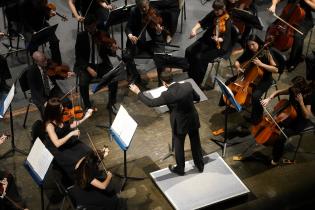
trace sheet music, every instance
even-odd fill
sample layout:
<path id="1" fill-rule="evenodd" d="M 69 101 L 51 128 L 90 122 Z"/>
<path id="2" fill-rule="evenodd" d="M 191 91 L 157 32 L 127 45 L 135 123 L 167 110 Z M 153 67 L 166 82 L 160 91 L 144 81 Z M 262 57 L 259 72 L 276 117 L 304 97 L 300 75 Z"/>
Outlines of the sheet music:
<path id="1" fill-rule="evenodd" d="M 30 165 L 37 174 L 43 181 L 46 174 L 53 159 L 53 156 L 48 150 L 39 138 L 38 137 L 33 145 L 31 150 L 27 158 L 27 160 Z"/>
<path id="2" fill-rule="evenodd" d="M 111 127 L 111 128 L 120 138 L 123 144 L 125 144 L 126 147 L 128 147 L 131 141 L 137 127 L 137 123 L 129 114 L 125 108 L 121 105 L 117 114 L 115 118 Z"/>
<path id="3" fill-rule="evenodd" d="M 3 103 L 0 104 L 0 118 L 4 118 L 4 116 L 13 99 L 15 91 L 15 84 L 13 84 L 8 94 L 4 100 Z"/>

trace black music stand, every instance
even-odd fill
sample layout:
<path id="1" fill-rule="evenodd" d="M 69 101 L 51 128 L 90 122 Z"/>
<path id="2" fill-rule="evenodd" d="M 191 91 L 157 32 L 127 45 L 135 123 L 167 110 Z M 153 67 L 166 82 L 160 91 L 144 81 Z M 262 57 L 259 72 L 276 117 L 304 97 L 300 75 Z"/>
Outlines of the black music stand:
<path id="1" fill-rule="evenodd" d="M 125 1 L 125 6 L 119 7 L 115 9 L 110 12 L 109 16 L 105 25 L 106 30 L 110 28 L 109 27 L 120 24 L 121 38 L 121 48 L 123 48 L 124 44 L 124 38 L 123 40 L 124 34 L 123 23 L 127 21 L 129 17 L 130 11 L 135 5 L 136 4 L 133 4 L 127 5 L 127 1 Z"/>
<path id="2" fill-rule="evenodd" d="M 6 157 L 8 155 L 12 153 L 13 156 L 15 152 L 18 152 L 24 155 L 28 155 L 27 154 L 26 152 L 22 150 L 17 148 L 15 144 L 14 131 L 13 122 L 12 105 L 11 103 L 14 97 L 15 88 L 15 84 L 13 84 L 8 94 L 3 96 L 3 102 L 1 99 L 0 104 L 0 118 L 4 118 L 4 116 L 8 108 L 10 109 L 10 120 L 11 138 L 11 149 L 10 149 L 2 155 L 1 154 L 0 159 L 2 159 Z"/>
<path id="3" fill-rule="evenodd" d="M 249 26 L 256 29 L 261 30 L 262 30 L 264 26 L 263 25 L 262 21 L 260 20 L 258 16 L 254 15 L 250 12 L 245 10 L 242 10 L 237 8 L 233 8 L 231 12 L 231 16 L 232 14 L 233 18 L 235 18 L 245 23 Z"/>
<path id="4" fill-rule="evenodd" d="M 39 46 L 48 42 L 51 37 L 55 32 L 58 26 L 58 24 L 54 24 L 56 25 L 48 26 L 38 31 L 32 35 L 31 40 L 28 47 L 27 48 L 29 51 L 32 48 L 36 48 L 34 47 Z"/>
<path id="5" fill-rule="evenodd" d="M 125 70 L 125 63 L 122 61 L 120 61 L 120 63 L 103 76 L 100 82 L 96 84 L 92 87 L 92 91 L 94 94 L 104 87 L 107 86 L 112 83 L 127 79 L 127 73 Z M 109 116 L 109 120 L 108 125 L 102 126 L 97 126 L 104 128 L 109 129 L 112 123 L 112 112 L 111 108 L 113 104 L 114 105 L 111 100 L 111 97 L 109 97 L 108 101 L 109 109 L 108 108 Z M 108 94 L 110 95 L 110 91 L 112 90 L 108 89 Z"/>
<path id="6" fill-rule="evenodd" d="M 238 112 L 240 112 L 242 109 L 241 105 L 236 101 L 233 94 L 229 88 L 217 77 L 215 77 L 215 79 L 217 82 L 221 90 L 222 94 L 226 96 L 226 97 Z M 217 144 L 222 148 L 222 157 L 225 158 L 226 148 L 228 144 L 228 125 L 227 127 L 228 119 L 228 111 L 227 111 L 229 107 L 226 102 L 225 111 L 225 115 L 224 134 L 224 138 L 222 142 L 222 140 L 210 139 L 213 141 Z"/>

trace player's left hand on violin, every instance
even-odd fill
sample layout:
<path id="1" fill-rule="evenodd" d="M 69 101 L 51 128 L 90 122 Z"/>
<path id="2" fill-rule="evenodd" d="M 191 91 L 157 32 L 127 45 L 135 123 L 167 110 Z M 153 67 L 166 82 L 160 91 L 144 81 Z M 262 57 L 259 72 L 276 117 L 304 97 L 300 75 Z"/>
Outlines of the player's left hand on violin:
<path id="1" fill-rule="evenodd" d="M 159 25 L 161 24 L 156 24 L 156 27 L 155 28 L 157 33 L 160 34 L 163 30 L 163 26 Z"/>
<path id="2" fill-rule="evenodd" d="M 49 17 L 52 17 L 56 15 L 56 11 L 52 10 L 50 10 L 49 13 Z"/>

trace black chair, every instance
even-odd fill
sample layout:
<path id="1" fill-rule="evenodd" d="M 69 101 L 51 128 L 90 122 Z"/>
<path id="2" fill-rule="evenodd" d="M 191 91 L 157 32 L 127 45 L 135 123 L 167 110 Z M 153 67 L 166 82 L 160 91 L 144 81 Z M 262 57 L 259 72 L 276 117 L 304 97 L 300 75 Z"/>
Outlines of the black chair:
<path id="1" fill-rule="evenodd" d="M 277 81 L 279 81 L 283 72 L 286 67 L 286 57 L 281 52 L 274 48 L 270 48 L 270 52 L 277 65 L 278 71 L 278 77 L 275 81 L 275 79 L 273 79 L 272 84 L 269 89 L 265 92 L 264 97 L 265 98 L 266 98 L 270 88 L 273 87 L 277 90 L 278 90 L 278 88 Z M 278 100 L 280 100 L 280 96 L 276 96 L 278 97 Z"/>
<path id="2" fill-rule="evenodd" d="M 30 90 L 27 77 L 28 69 L 29 68 L 27 68 L 23 70 L 23 71 L 20 75 L 19 79 L 20 86 L 26 100 L 28 100 L 28 103 L 25 115 L 23 124 L 23 128 L 26 128 L 26 121 L 28 116 L 29 110 L 31 105 L 35 105 L 32 101 L 31 97 L 28 95 L 32 94 L 30 92 Z"/>
<path id="3" fill-rule="evenodd" d="M 30 143 L 34 144 L 35 140 L 38 138 L 40 138 L 44 143 L 46 136 L 44 131 L 44 127 L 43 122 L 42 120 L 38 120 L 34 122 L 32 126 L 31 132 L 32 142 Z"/>
<path id="4" fill-rule="evenodd" d="M 212 63 L 211 68 L 207 68 L 205 75 L 201 84 L 201 87 L 206 88 L 206 83 L 208 79 L 209 76 L 213 70 L 216 65 L 215 72 L 215 77 L 216 75 L 217 77 L 220 66 L 220 65 L 223 60 L 228 60 L 230 65 L 230 69 L 233 76 L 234 76 L 233 67 L 232 62 L 230 57 L 233 51 L 233 49 L 238 41 L 240 36 L 240 33 L 237 27 L 233 25 L 231 29 L 231 45 L 226 53 L 222 56 L 215 59 L 214 60 Z M 213 83 L 210 87 L 212 90 L 215 86 L 215 84 L 216 80 L 215 79 Z"/>

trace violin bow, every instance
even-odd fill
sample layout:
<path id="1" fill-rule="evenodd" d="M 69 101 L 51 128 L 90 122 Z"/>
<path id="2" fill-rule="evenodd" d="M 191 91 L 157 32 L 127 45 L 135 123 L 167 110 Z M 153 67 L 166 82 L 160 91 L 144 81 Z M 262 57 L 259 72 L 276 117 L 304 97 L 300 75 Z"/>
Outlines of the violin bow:
<path id="1" fill-rule="evenodd" d="M 92 4 L 94 0 L 91 0 L 89 5 L 84 15 L 84 19 L 86 17 L 89 11 Z"/>
<path id="2" fill-rule="evenodd" d="M 288 140 L 288 136 L 287 136 L 279 125 L 275 120 L 267 109 L 266 107 L 263 107 L 265 112 L 266 112 L 273 122 L 284 136 L 286 139 L 287 140 Z"/>
<path id="3" fill-rule="evenodd" d="M 303 32 L 302 32 L 290 24 L 280 17 L 275 13 L 273 13 L 273 17 L 274 16 L 282 22 L 284 23 L 291 28 L 303 36 Z"/>
<path id="4" fill-rule="evenodd" d="M 93 149 L 99 160 L 102 165 L 103 169 L 105 173 L 106 175 L 107 173 L 107 171 L 104 164 L 102 159 L 100 157 L 94 144 L 88 132 L 86 132 L 86 133 L 93 148 Z"/>

